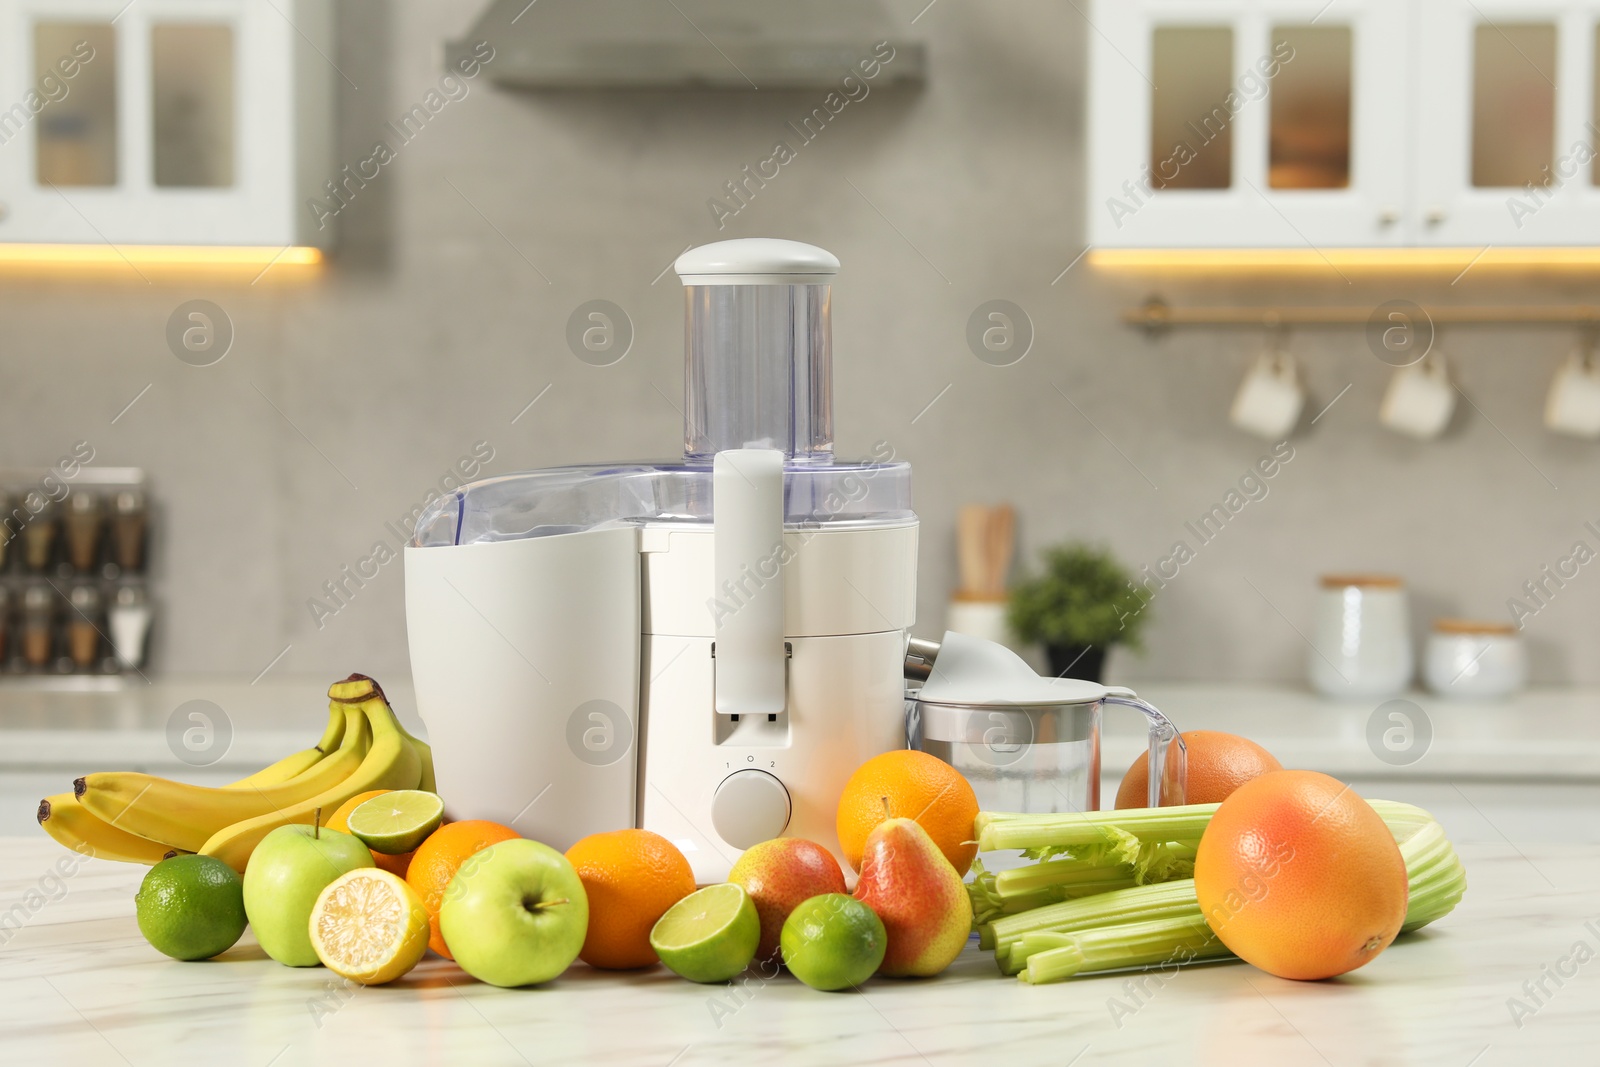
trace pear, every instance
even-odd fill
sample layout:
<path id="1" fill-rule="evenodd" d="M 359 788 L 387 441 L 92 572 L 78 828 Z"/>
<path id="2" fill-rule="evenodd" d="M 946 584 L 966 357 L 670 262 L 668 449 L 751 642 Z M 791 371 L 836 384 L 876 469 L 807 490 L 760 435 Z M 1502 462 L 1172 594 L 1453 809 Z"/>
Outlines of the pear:
<path id="1" fill-rule="evenodd" d="M 971 902 L 961 876 L 922 827 L 910 818 L 887 818 L 869 834 L 864 848 L 861 874 L 853 895 L 876 911 L 887 933 L 887 949 L 878 973 L 892 977 L 937 975 L 956 959 L 968 941 L 973 919 Z"/>

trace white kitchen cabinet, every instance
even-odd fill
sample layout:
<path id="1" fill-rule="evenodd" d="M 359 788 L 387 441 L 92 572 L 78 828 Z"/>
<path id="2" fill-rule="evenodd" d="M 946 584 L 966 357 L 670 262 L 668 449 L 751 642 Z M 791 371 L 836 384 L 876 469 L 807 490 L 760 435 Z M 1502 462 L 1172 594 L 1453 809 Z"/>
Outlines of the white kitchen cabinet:
<path id="1" fill-rule="evenodd" d="M 335 78 L 331 0 L 0 0 L 0 242 L 258 246 L 327 245 L 332 228 L 320 226 L 307 200 L 326 197 L 323 184 L 337 177 L 331 162 L 332 90 Z"/>
<path id="2" fill-rule="evenodd" d="M 1405 175 L 1392 161 L 1405 155 L 1406 119 L 1394 103 L 1406 93 L 1405 10 L 1393 0 L 1344 0 L 1317 17 L 1326 0 L 1109 0 L 1096 4 L 1090 62 L 1090 243 L 1100 248 L 1381 245 L 1402 243 Z"/>
<path id="3" fill-rule="evenodd" d="M 1600 215 L 1594 156 L 1600 138 L 1595 67 L 1600 0 L 1208 0 L 1096 0 L 1090 48 L 1088 231 L 1091 245 L 1102 248 L 1268 248 L 1552 246 L 1600 244 Z"/>
<path id="4" fill-rule="evenodd" d="M 1600 5 L 1590 0 L 1423 0 L 1418 44 L 1417 119 L 1415 136 L 1417 244 L 1451 246 L 1552 246 L 1600 243 L 1600 195 L 1594 175 L 1597 94 L 1595 62 Z"/>

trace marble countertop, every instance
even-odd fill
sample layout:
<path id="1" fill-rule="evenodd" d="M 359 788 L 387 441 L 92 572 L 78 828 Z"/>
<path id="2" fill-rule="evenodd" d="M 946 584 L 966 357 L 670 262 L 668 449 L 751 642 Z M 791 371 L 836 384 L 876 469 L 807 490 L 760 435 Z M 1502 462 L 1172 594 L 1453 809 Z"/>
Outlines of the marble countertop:
<path id="1" fill-rule="evenodd" d="M 1251 683 L 1237 685 L 1152 683 L 1138 687 L 1139 696 L 1163 710 L 1181 730 L 1209 729 L 1237 733 L 1260 743 L 1286 766 L 1315 769 L 1342 778 L 1372 777 L 1419 779 L 1493 778 L 1587 782 L 1600 781 L 1600 689 L 1534 689 L 1506 699 L 1476 701 L 1444 698 L 1425 692 L 1411 692 L 1393 700 L 1333 701 L 1300 687 Z M 1102 766 L 1121 769 L 1144 748 L 1143 731 L 1135 713 L 1106 709 Z M 1408 725 L 1402 727 L 1392 714 L 1404 715 Z M 1391 735 L 1385 748 L 1386 731 L 1409 730 Z"/>
<path id="2" fill-rule="evenodd" d="M 89 859 L 64 877 L 52 877 L 53 864 L 72 855 L 45 840 L 0 839 L 0 1058 L 16 1065 L 55 1062 L 148 1065 L 472 1064 L 477 1067 L 588 1063 L 683 1067 L 705 1064 L 966 1064 L 1025 1065 L 1168 1064 L 1243 1065 L 1396 1063 L 1483 1067 L 1534 1062 L 1590 1062 L 1600 1001 L 1600 964 L 1577 964 L 1600 950 L 1600 846 L 1462 845 L 1472 887 L 1459 909 L 1433 927 L 1396 944 L 1370 965 L 1338 980 L 1310 984 L 1279 980 L 1238 962 L 1195 965 L 1163 978 L 1122 974 L 1033 988 L 1001 976 L 975 944 L 940 978 L 917 981 L 874 979 L 854 993 L 818 994 L 786 976 L 728 987 L 692 985 L 658 968 L 622 974 L 597 972 L 580 963 L 545 988 L 503 991 L 476 983 L 449 962 L 430 955 L 411 975 L 390 987 L 350 988 L 322 969 L 286 969 L 265 958 L 250 935 L 214 962 L 181 964 L 156 954 L 137 931 L 131 898 L 144 869 Z"/>
<path id="3" fill-rule="evenodd" d="M 1183 730 L 1210 729 L 1238 733 L 1256 740 L 1288 766 L 1312 768 L 1337 776 L 1417 779 L 1492 778 L 1600 782 L 1600 689 L 1535 690 L 1505 701 L 1449 701 L 1422 692 L 1405 695 L 1406 704 L 1330 702 L 1302 688 L 1251 683 L 1237 685 L 1153 683 L 1138 687 L 1141 695 L 1165 711 Z M 221 712 L 232 737 L 212 762 L 216 770 L 253 770 L 311 742 L 326 723 L 326 678 L 267 677 L 254 684 L 242 679 L 174 678 L 134 684 L 115 692 L 44 691 L 0 684 L 0 771 L 48 767 L 177 766 L 168 735 L 175 725 L 181 734 L 191 700 Z M 1105 714 L 1103 768 L 1119 774 L 1144 747 L 1137 715 L 1111 707 Z M 1412 721 L 1412 749 L 1381 759 L 1369 734 L 1376 718 L 1378 739 L 1393 722 L 1386 717 L 1397 708 Z M 398 713 L 415 729 L 422 729 L 408 678 L 380 679 Z"/>
<path id="4" fill-rule="evenodd" d="M 212 719 L 216 749 L 190 765 L 247 772 L 273 762 L 289 752 L 314 744 L 327 722 L 329 678 L 267 678 L 253 683 L 245 679 L 194 677 L 155 680 L 148 683 L 135 678 L 112 690 L 87 690 L 0 683 L 0 771 L 49 766 L 70 766 L 87 768 L 180 765 L 169 734 L 179 737 L 192 723 L 189 713 L 196 710 Z M 409 728 L 422 729 L 409 679 L 379 679 L 393 707 Z"/>

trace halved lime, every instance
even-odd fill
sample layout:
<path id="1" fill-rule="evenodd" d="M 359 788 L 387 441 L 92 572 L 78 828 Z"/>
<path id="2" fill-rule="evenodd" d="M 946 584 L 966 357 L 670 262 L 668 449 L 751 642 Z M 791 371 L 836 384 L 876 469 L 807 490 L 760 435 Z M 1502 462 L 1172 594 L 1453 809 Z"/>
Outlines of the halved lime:
<path id="1" fill-rule="evenodd" d="M 754 903 L 741 885 L 724 883 L 701 889 L 685 897 L 666 911 L 651 930 L 650 943 L 665 965 L 675 973 L 692 981 L 707 983 L 725 982 L 743 972 L 753 960 L 760 938 L 760 922 Z"/>
<path id="2" fill-rule="evenodd" d="M 398 790 L 384 793 L 357 806 L 349 815 L 347 821 L 347 830 L 374 851 L 390 855 L 400 855 L 414 850 L 441 824 L 443 816 L 443 802 L 437 794 L 420 790 Z"/>

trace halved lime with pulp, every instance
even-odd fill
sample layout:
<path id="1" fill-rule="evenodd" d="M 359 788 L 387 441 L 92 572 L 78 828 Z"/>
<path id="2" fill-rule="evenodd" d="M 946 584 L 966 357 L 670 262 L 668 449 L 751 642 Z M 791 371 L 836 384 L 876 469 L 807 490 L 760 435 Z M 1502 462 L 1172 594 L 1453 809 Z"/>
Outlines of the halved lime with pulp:
<path id="1" fill-rule="evenodd" d="M 730 882 L 701 889 L 685 897 L 666 911 L 651 930 L 650 943 L 665 965 L 675 973 L 692 981 L 707 983 L 725 982 L 743 972 L 753 959 L 760 939 L 760 921 L 753 902 L 742 886 Z"/>
<path id="2" fill-rule="evenodd" d="M 400 855 L 414 850 L 441 824 L 443 816 L 443 802 L 437 794 L 419 790 L 397 790 L 382 794 L 357 806 L 349 815 L 347 821 L 347 830 L 374 851 L 390 855 Z"/>

